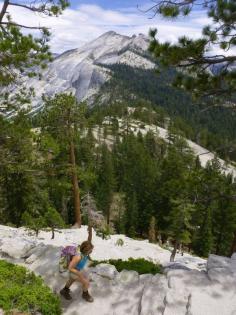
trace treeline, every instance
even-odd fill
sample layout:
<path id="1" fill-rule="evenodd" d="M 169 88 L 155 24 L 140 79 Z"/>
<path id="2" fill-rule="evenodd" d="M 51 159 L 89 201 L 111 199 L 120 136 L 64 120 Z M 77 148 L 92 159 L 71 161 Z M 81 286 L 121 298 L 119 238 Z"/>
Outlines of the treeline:
<path id="1" fill-rule="evenodd" d="M 54 99 L 46 101 L 45 108 L 37 117 L 32 118 L 25 112 L 21 112 L 10 120 L 0 117 L 0 134 L 0 222 L 4 224 L 23 225 L 33 228 L 37 233 L 41 228 L 50 227 L 54 233 L 55 229 L 76 223 L 79 225 L 80 200 L 89 192 L 96 202 L 97 210 L 102 211 L 108 227 L 118 233 L 124 233 L 130 237 L 147 238 L 151 241 L 164 243 L 168 240 L 174 244 L 173 258 L 178 246 L 187 246 L 198 255 L 206 256 L 210 253 L 229 255 L 236 250 L 236 202 L 236 187 L 232 177 L 223 175 L 217 158 L 208 164 L 206 168 L 201 167 L 198 159 L 193 154 L 182 137 L 170 131 L 168 143 L 150 132 L 143 136 L 140 131 L 136 136 L 131 132 L 129 114 L 124 111 L 122 128 L 118 123 L 117 117 L 112 118 L 109 125 L 96 124 L 109 114 L 109 107 L 88 110 L 85 104 L 77 104 L 73 96 L 59 95 Z M 119 111 L 117 107 L 111 107 L 111 112 Z"/>

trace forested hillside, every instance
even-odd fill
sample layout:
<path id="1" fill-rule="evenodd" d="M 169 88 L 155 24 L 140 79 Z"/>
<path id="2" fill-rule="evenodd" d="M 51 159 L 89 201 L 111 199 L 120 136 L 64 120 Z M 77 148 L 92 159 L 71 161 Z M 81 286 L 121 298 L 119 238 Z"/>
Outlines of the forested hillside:
<path id="1" fill-rule="evenodd" d="M 53 230 L 76 222 L 77 210 L 74 202 L 75 198 L 74 173 L 75 167 L 78 177 L 78 186 L 82 200 L 89 194 L 95 212 L 100 211 L 105 220 L 99 227 L 98 231 L 104 235 L 114 232 L 126 234 L 131 237 L 146 238 L 164 243 L 167 239 L 172 240 L 176 248 L 181 245 L 186 245 L 198 255 L 206 256 L 210 253 L 228 255 L 234 250 L 236 225 L 235 184 L 232 177 L 223 175 L 217 159 L 208 164 L 206 168 L 202 168 L 198 159 L 193 154 L 184 139 L 170 124 L 169 133 L 169 143 L 150 132 L 143 136 L 139 131 L 136 137 L 130 128 L 132 117 L 140 120 L 140 128 L 145 128 L 145 121 L 149 120 L 166 122 L 162 112 L 138 108 L 130 113 L 125 105 L 88 109 L 85 104 L 79 104 L 69 95 L 60 95 L 46 102 L 44 111 L 32 119 L 27 113 L 21 112 L 10 121 L 1 119 L 2 138 L 0 191 L 1 205 L 1 224 L 26 225 L 37 231 L 44 227 L 49 227 Z M 82 201 L 81 205 L 82 215 L 82 223 L 87 223 L 88 218 Z M 109 115 L 109 125 L 102 122 Z M 117 116 L 122 118 L 122 126 L 118 123 Z M 71 152 L 74 152 L 75 161 L 71 160 Z"/>
<path id="2" fill-rule="evenodd" d="M 166 70 L 161 69 L 159 74 L 155 70 L 139 69 L 128 65 L 116 64 L 108 67 L 114 72 L 111 80 L 105 83 L 100 92 L 100 102 L 109 104 L 119 102 L 126 101 L 130 104 L 149 104 L 149 106 L 163 108 L 166 115 L 170 116 L 171 120 L 178 130 L 182 131 L 184 136 L 205 147 L 218 153 L 222 158 L 227 159 L 236 160 L 236 113 L 233 109 L 222 106 L 210 106 L 210 99 L 203 102 L 193 100 L 190 94 L 175 88 L 171 85 L 176 74 L 176 70 L 172 69 Z"/>

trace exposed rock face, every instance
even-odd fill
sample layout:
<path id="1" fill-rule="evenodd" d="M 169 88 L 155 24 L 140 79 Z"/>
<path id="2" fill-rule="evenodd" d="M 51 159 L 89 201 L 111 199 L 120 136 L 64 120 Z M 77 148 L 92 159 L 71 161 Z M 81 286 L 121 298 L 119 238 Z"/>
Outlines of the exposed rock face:
<path id="1" fill-rule="evenodd" d="M 1 248 L 2 252 L 11 257 L 17 259 L 24 258 L 26 254 L 30 249 L 34 248 L 36 244 L 35 243 L 34 241 L 30 242 L 29 240 L 25 240 L 24 238 L 15 237 L 17 238 L 9 238 L 5 239 L 1 246 Z"/>
<path id="2" fill-rule="evenodd" d="M 141 275 L 134 271 L 123 270 L 120 274 L 113 265 L 101 264 L 93 268 L 89 268 L 85 271 L 91 282 L 90 290 L 95 299 L 94 303 L 90 304 L 81 299 L 81 287 L 77 284 L 72 285 L 72 292 L 73 300 L 69 302 L 63 299 L 63 314 L 72 315 L 81 315 L 85 313 L 92 315 L 183 315 L 236 315 L 236 253 L 230 258 L 211 255 L 204 270 L 193 270 L 194 257 L 184 258 L 189 264 L 189 268 L 181 268 L 181 263 L 166 265 L 165 273 L 154 275 L 149 274 Z M 29 269 L 42 276 L 47 284 L 57 293 L 63 287 L 68 277 L 67 273 L 60 274 L 58 270 L 58 262 L 61 247 L 42 243 L 46 241 L 46 237 L 37 239 L 33 236 L 28 236 L 23 229 L 16 229 L 0 226 L 0 258 L 24 265 Z M 106 241 L 108 245 L 113 240 L 105 241 L 95 239 L 95 248 L 100 246 L 104 247 Z M 76 232 L 70 229 L 64 237 L 65 241 Z M 129 240 L 138 248 L 138 241 Z M 120 255 L 123 250 L 119 248 Z M 118 247 L 114 245 L 116 252 Z M 84 237 L 82 230 L 80 234 Z M 199 263 L 203 264 L 200 258 Z"/>
<path id="3" fill-rule="evenodd" d="M 180 265 L 172 265 L 173 269 L 167 268 L 165 274 L 152 275 L 148 274 L 139 276 L 137 272 L 124 270 L 119 273 L 114 266 L 107 264 L 100 264 L 93 268 L 88 268 L 85 272 L 91 280 L 91 292 L 95 299 L 94 303 L 90 304 L 81 299 L 81 287 L 77 284 L 72 285 L 72 292 L 73 300 L 69 302 L 63 299 L 63 314 L 70 315 L 76 314 L 81 315 L 85 313 L 91 315 L 166 315 L 236 315 L 236 253 L 230 258 L 213 255 L 209 257 L 206 270 L 190 270 L 174 269 Z M 1 243 L 0 248 L 0 258 L 19 263 L 43 277 L 46 283 L 57 293 L 64 284 L 68 277 L 67 273 L 62 274 L 58 273 L 58 261 L 60 254 L 60 247 L 46 244 L 33 237 L 26 237 L 23 229 L 13 229 L 0 226 Z M 68 233 L 73 234 L 73 230 Z"/>
<path id="4" fill-rule="evenodd" d="M 114 280 L 118 273 L 116 269 L 113 265 L 103 263 L 98 265 L 94 268 L 94 271 L 97 275 L 110 280 Z"/>
<path id="5" fill-rule="evenodd" d="M 127 64 L 133 67 L 138 67 L 146 69 L 153 69 L 155 66 L 149 59 L 142 56 L 148 47 L 148 38 L 142 34 L 131 37 L 120 35 L 112 31 L 104 34 L 95 40 L 87 44 L 80 48 L 68 51 L 56 57 L 53 62 L 49 64 L 47 69 L 42 73 L 42 80 L 31 79 L 26 82 L 27 86 L 34 87 L 36 94 L 36 98 L 33 103 L 33 111 L 40 108 L 40 102 L 42 94 L 50 96 L 60 92 L 73 91 L 78 100 L 91 99 L 98 92 L 100 88 L 111 76 L 111 71 L 105 66 L 120 63 Z"/>

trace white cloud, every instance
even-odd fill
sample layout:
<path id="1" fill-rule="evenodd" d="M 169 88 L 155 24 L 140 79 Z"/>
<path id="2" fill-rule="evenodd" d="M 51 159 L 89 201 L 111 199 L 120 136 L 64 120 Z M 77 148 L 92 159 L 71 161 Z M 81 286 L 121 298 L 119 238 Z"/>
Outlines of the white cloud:
<path id="1" fill-rule="evenodd" d="M 127 16 L 118 12 L 110 10 L 105 10 L 100 7 L 96 5 L 81 5 L 78 9 L 78 11 L 84 13 L 82 14 L 87 14 L 88 21 L 92 22 L 93 23 L 104 25 L 105 24 L 111 25 L 128 24 L 130 21 L 129 16 Z"/>
<path id="2" fill-rule="evenodd" d="M 174 41 L 180 36 L 187 35 L 196 38 L 201 35 L 201 29 L 207 20 L 203 12 L 198 12 L 194 14 L 192 18 L 186 18 L 180 21 L 167 21 L 159 17 L 149 19 L 149 15 L 143 13 L 136 8 L 125 10 L 121 10 L 117 11 L 104 9 L 96 5 L 88 5 L 82 4 L 76 9 L 68 9 L 64 11 L 63 15 L 57 18 L 51 17 L 46 18 L 28 11 L 22 8 L 16 7 L 11 7 L 10 12 L 14 20 L 21 24 L 33 26 L 46 26 L 50 28 L 52 33 L 51 42 L 51 50 L 58 53 L 69 49 L 76 48 L 89 41 L 99 36 L 104 32 L 112 30 L 121 34 L 130 35 L 141 33 L 148 34 L 149 29 L 154 27 L 158 29 L 158 36 L 161 41 Z"/>

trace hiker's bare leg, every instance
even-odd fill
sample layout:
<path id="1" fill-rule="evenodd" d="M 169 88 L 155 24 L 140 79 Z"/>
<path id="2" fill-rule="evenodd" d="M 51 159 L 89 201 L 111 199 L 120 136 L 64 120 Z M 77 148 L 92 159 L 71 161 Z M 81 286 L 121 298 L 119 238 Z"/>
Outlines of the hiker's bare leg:
<path id="1" fill-rule="evenodd" d="M 77 276 L 79 277 L 70 278 L 66 284 L 65 288 L 60 291 L 60 292 L 65 298 L 69 300 L 71 297 L 69 292 L 69 288 L 75 281 L 79 282 L 82 286 L 83 291 L 82 298 L 86 300 L 88 302 L 93 302 L 94 299 L 92 297 L 89 293 L 88 290 L 90 285 L 89 283 L 89 279 L 88 279 L 84 276 Z"/>
<path id="2" fill-rule="evenodd" d="M 67 282 L 65 286 L 66 288 L 70 288 L 70 286 L 77 280 L 70 278 Z"/>
<path id="3" fill-rule="evenodd" d="M 70 278 L 67 282 L 65 286 L 60 292 L 60 293 L 65 299 L 69 300 L 73 299 L 72 298 L 70 294 L 70 289 L 69 289 L 72 284 L 77 280 Z"/>
<path id="4" fill-rule="evenodd" d="M 90 281 L 86 278 L 84 276 L 81 280 L 81 278 L 78 278 L 78 282 L 80 282 L 82 286 L 83 291 L 82 296 L 82 298 L 86 300 L 88 302 L 92 302 L 94 301 L 93 297 L 89 294 L 88 290 L 90 285 L 89 282 Z"/>
<path id="5" fill-rule="evenodd" d="M 82 286 L 83 291 L 87 291 L 89 287 L 89 280 L 84 277 L 82 279 L 78 277 L 79 278 L 73 279 L 71 279 L 71 280 L 79 282 Z M 70 279 L 68 282 L 69 284 Z M 70 286 L 72 284 L 71 282 Z"/>

